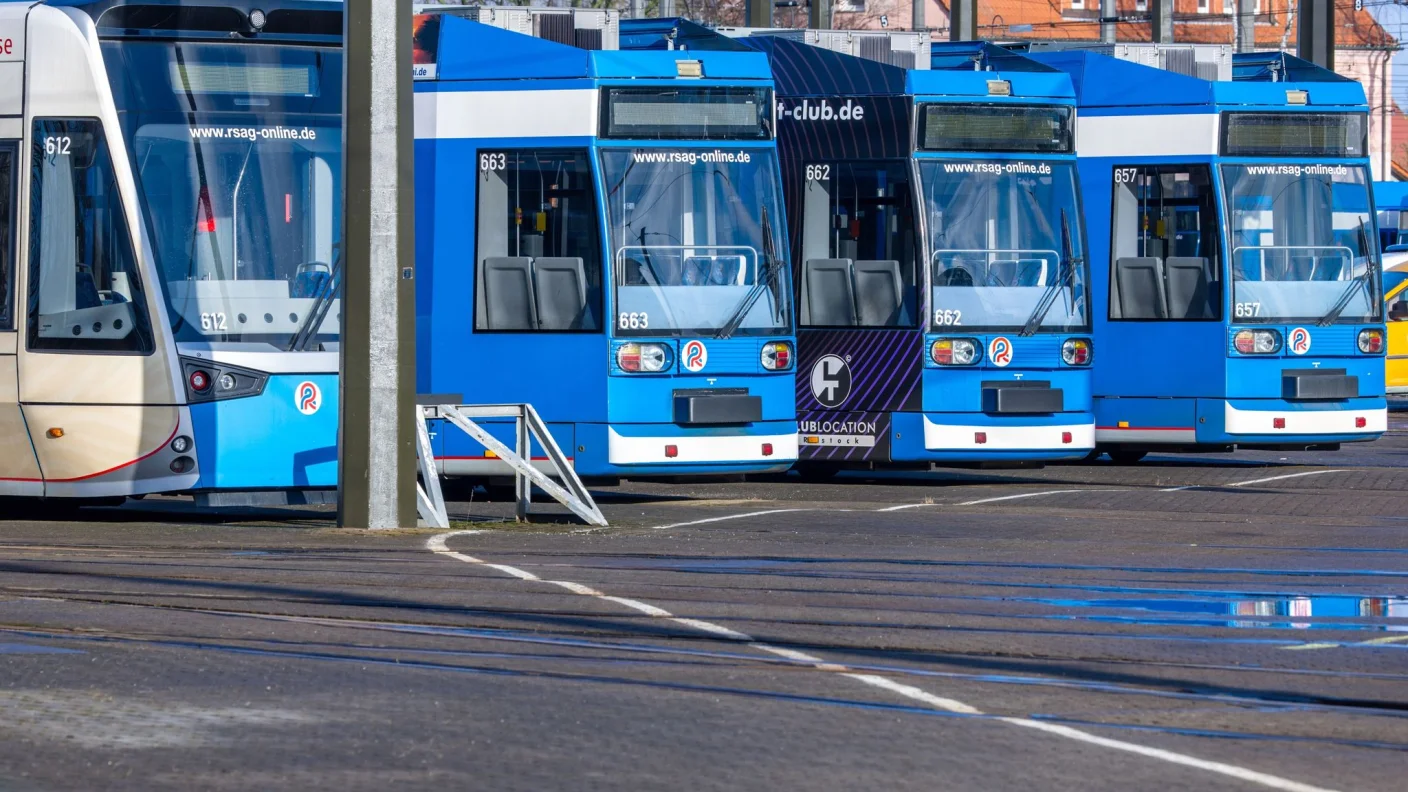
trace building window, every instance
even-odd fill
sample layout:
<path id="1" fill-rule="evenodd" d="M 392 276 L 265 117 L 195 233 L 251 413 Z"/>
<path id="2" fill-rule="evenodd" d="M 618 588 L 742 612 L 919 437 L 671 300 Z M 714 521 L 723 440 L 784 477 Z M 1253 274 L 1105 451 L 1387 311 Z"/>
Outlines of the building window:
<path id="1" fill-rule="evenodd" d="M 1082 10 L 1085 8 L 1085 4 L 1084 0 L 1071 0 L 1071 10 Z"/>
<path id="2" fill-rule="evenodd" d="M 1209 12 L 1210 0 L 1198 0 L 1197 8 L 1197 12 L 1205 14 Z"/>
<path id="3" fill-rule="evenodd" d="M 1135 6 L 1137 11 L 1147 11 L 1147 0 L 1136 0 Z"/>

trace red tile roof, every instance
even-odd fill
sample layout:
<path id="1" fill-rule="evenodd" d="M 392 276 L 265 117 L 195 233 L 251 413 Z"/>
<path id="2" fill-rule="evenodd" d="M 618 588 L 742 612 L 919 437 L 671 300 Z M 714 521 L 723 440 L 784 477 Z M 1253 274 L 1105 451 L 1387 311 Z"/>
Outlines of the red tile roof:
<path id="1" fill-rule="evenodd" d="M 979 37 L 998 39 L 1052 39 L 1097 41 L 1100 36 L 1099 12 L 1100 0 L 1084 0 L 1084 9 L 1071 9 L 1071 0 L 977 0 Z M 1234 15 L 1222 13 L 1223 0 L 1207 0 L 1211 13 L 1198 13 L 1198 0 L 1175 0 L 1174 19 L 1174 39 L 1181 42 L 1233 44 L 1235 40 Z M 1398 42 L 1365 10 L 1355 11 L 1336 3 L 1336 45 L 1342 48 L 1395 47 Z M 1287 0 L 1262 0 L 1262 12 L 1256 17 L 1255 34 L 1257 48 L 1279 49 L 1283 41 L 1293 48 L 1296 37 L 1296 19 L 1287 12 Z M 1146 11 L 1136 11 L 1136 0 L 1117 0 L 1118 14 L 1124 21 L 1117 23 L 1118 41 L 1150 41 L 1150 27 Z"/>

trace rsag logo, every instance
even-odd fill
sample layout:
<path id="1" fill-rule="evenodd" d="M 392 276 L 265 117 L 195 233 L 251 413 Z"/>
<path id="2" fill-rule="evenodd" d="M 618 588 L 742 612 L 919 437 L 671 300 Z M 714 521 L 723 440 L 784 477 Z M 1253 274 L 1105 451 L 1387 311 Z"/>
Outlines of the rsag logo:
<path id="1" fill-rule="evenodd" d="M 1311 334 L 1305 327 L 1296 327 L 1290 331 L 1289 338 L 1289 348 L 1292 353 L 1296 355 L 1304 355 L 1309 352 L 1311 345 Z"/>
<path id="2" fill-rule="evenodd" d="M 691 340 L 685 344 L 682 355 L 684 367 L 691 372 L 697 372 L 703 369 L 707 364 L 708 354 L 706 346 L 700 340 Z"/>
<path id="3" fill-rule="evenodd" d="M 834 408 L 845 402 L 851 390 L 852 385 L 851 374 L 845 360 L 836 355 L 825 355 L 817 360 L 811 371 L 810 384 L 813 396 L 823 407 Z"/>
<path id="4" fill-rule="evenodd" d="M 298 385 L 295 391 L 295 406 L 303 415 L 312 415 L 318 412 L 322 404 L 321 390 L 315 382 L 305 381 Z"/>
<path id="5" fill-rule="evenodd" d="M 999 336 L 992 339 L 988 346 L 988 358 L 995 367 L 1006 367 L 1012 361 L 1013 353 L 1013 347 L 1011 342 L 1007 337 Z"/>

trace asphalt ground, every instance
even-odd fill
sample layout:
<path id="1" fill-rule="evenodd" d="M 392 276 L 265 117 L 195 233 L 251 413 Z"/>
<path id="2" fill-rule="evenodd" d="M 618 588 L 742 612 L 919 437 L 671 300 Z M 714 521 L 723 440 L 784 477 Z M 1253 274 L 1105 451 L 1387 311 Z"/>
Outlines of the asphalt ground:
<path id="1" fill-rule="evenodd" d="M 1389 437 L 1336 452 L 1155 457 L 1137 466 L 1065 465 L 1041 469 L 846 476 L 818 485 L 790 476 L 742 483 L 628 483 L 596 492 L 612 528 L 591 529 L 544 502 L 529 525 L 507 522 L 508 503 L 454 503 L 455 531 L 339 531 L 319 509 L 195 512 L 182 502 L 158 499 L 60 517 L 0 513 L 0 790 L 101 789 L 1082 789 L 1402 789 L 1408 769 L 1408 424 L 1396 414 Z"/>

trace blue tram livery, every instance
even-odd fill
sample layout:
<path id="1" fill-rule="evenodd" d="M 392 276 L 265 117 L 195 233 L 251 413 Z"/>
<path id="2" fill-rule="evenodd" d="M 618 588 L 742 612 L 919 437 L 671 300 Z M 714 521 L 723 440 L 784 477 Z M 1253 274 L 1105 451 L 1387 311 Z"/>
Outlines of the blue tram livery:
<path id="1" fill-rule="evenodd" d="M 1078 98 L 1080 165 L 1095 277 L 1091 294 L 1100 359 L 1094 369 L 1097 446 L 1119 462 L 1135 462 L 1151 451 L 1333 448 L 1344 442 L 1372 440 L 1386 431 L 1384 329 L 1380 290 L 1380 257 L 1371 192 L 1365 96 L 1361 85 L 1281 52 L 1231 55 L 1223 49 L 1197 51 L 1179 74 L 1175 50 L 1124 44 L 1113 55 L 1060 50 L 1031 53 L 1033 58 L 1071 74 Z"/>
<path id="2" fill-rule="evenodd" d="M 1090 386 L 1092 358 L 1083 221 L 1076 173 L 1074 92 L 1066 74 L 985 43 L 931 44 L 923 33 L 730 31 L 737 43 L 767 54 L 778 86 L 777 117 L 798 298 L 800 470 L 824 476 L 844 467 L 1046 461 L 1084 457 L 1095 445 Z"/>
<path id="3" fill-rule="evenodd" d="M 417 377 L 420 392 L 465 394 L 474 403 L 532 403 L 583 477 L 732 474 L 786 470 L 798 457 L 794 391 L 795 350 L 792 290 L 786 259 L 787 232 L 772 115 L 773 85 L 766 58 L 756 53 L 622 51 L 617 12 L 576 9 L 454 8 L 416 17 L 415 153 L 418 341 Z M 439 467 L 447 476 L 476 478 L 509 472 L 477 443 L 457 432 L 432 426 Z M 510 441 L 513 426 L 489 423 L 490 431 Z"/>

